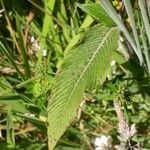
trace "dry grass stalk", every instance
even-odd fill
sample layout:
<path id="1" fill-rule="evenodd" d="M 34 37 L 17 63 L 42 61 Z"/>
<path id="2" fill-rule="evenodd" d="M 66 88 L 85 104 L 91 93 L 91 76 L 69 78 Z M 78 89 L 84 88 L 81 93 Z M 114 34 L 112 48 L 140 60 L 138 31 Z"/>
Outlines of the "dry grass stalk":
<path id="1" fill-rule="evenodd" d="M 118 127 L 119 125 L 119 133 L 124 137 L 128 137 L 130 132 L 130 128 L 126 120 L 125 119 L 124 115 L 121 109 L 121 105 L 120 101 L 116 100 L 115 102 L 114 100 L 114 106 L 117 116 L 119 122 Z"/>

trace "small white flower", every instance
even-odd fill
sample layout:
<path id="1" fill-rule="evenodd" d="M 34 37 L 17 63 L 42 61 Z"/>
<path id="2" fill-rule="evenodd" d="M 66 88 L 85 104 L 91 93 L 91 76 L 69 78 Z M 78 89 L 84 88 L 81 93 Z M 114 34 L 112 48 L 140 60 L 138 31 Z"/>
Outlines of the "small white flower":
<path id="1" fill-rule="evenodd" d="M 101 138 L 96 138 L 95 140 L 95 144 L 94 142 L 95 146 L 98 146 L 102 144 L 102 142 Z"/>
<path id="2" fill-rule="evenodd" d="M 116 61 L 114 60 L 112 61 L 111 62 L 111 66 L 115 65 Z"/>
<path id="3" fill-rule="evenodd" d="M 47 49 L 44 49 L 43 52 L 43 53 L 44 58 L 47 54 Z"/>
<path id="4" fill-rule="evenodd" d="M 35 37 L 33 35 L 30 40 L 32 44 L 33 43 L 35 42 Z"/>
<path id="5" fill-rule="evenodd" d="M 102 137 L 98 137 L 95 139 L 95 143 L 94 143 L 96 147 L 96 149 L 94 150 L 106 150 L 112 147 L 112 139 L 109 135 L 108 137 L 104 135 L 100 136 Z"/>

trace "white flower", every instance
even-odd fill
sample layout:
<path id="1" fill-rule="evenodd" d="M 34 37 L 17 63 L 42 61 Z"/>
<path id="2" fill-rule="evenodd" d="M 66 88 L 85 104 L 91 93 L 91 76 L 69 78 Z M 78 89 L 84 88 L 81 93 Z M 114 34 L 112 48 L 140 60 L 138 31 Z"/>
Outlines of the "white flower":
<path id="1" fill-rule="evenodd" d="M 35 37 L 33 35 L 30 40 L 32 44 L 33 43 L 35 42 Z"/>
<path id="2" fill-rule="evenodd" d="M 95 144 L 94 142 L 95 146 L 98 146 L 102 144 L 102 142 L 101 138 L 96 138 L 95 140 Z"/>
<path id="3" fill-rule="evenodd" d="M 43 52 L 43 53 L 44 58 L 47 54 L 47 49 L 44 49 Z"/>
<path id="4" fill-rule="evenodd" d="M 111 66 L 115 65 L 116 61 L 114 60 L 112 61 L 111 62 Z"/>
<path id="5" fill-rule="evenodd" d="M 108 137 L 104 135 L 100 136 L 102 137 L 98 137 L 95 139 L 95 143 L 94 143 L 96 147 L 96 149 L 94 150 L 106 150 L 110 148 L 111 148 L 112 144 L 112 139 L 109 135 Z"/>

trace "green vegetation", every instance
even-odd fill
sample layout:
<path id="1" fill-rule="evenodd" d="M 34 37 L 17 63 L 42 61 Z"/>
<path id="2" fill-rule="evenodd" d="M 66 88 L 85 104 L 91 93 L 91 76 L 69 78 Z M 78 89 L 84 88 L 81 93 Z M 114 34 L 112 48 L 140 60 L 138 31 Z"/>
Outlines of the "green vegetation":
<path id="1" fill-rule="evenodd" d="M 120 150 L 150 150 L 150 48 L 150 2 L 147 0 L 85 0 L 42 0 L 38 1 L 30 0 L 0 0 L 0 104 L 0 149 L 5 150 L 9 149 L 26 150 L 94 150 L 111 150 L 115 149 Z"/>

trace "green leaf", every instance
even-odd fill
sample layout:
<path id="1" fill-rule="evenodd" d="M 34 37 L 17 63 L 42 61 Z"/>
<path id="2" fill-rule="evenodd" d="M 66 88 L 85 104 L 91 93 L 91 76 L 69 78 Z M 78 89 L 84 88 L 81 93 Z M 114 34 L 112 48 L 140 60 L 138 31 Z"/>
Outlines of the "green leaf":
<path id="1" fill-rule="evenodd" d="M 34 127 L 35 126 L 40 129 L 41 129 L 43 134 L 46 134 L 47 129 L 46 128 L 46 123 L 38 118 L 30 116 L 30 113 L 27 112 L 26 114 L 24 113 L 18 113 L 20 112 L 16 113 L 18 112 L 13 112 L 13 115 L 16 116 L 23 118 L 28 121 L 32 123 L 33 125 L 34 123 Z"/>
<path id="2" fill-rule="evenodd" d="M 147 8 L 145 1 L 143 1 L 139 0 L 139 6 L 141 11 L 143 23 L 145 29 L 148 39 L 149 45 L 150 43 L 150 35 L 149 30 L 150 32 L 150 26 L 149 19 L 146 8 Z M 146 39 L 144 37 L 143 32 L 141 36 L 142 36 L 143 45 L 144 49 L 144 53 L 145 55 L 148 68 L 149 76 L 150 74 L 150 57 L 146 43 Z"/>
<path id="3" fill-rule="evenodd" d="M 22 33 L 21 23 L 19 19 L 19 17 L 16 13 L 16 24 L 18 36 L 18 43 L 21 50 L 21 53 L 23 65 L 25 73 L 26 79 L 30 78 L 30 69 L 29 62 L 28 58 L 27 51 L 24 41 L 23 32 Z"/>
<path id="4" fill-rule="evenodd" d="M 10 63 L 16 70 L 16 71 L 21 78 L 23 80 L 24 80 L 24 76 L 23 75 L 20 71 L 15 61 L 14 62 L 14 58 L 13 58 L 11 53 L 10 55 L 9 49 L 11 49 L 5 41 L 5 39 L 2 43 L 0 40 L 0 49 L 7 58 Z"/>
<path id="5" fill-rule="evenodd" d="M 132 5 L 130 0 L 123 0 L 127 13 L 130 20 L 130 23 L 134 37 L 136 45 L 137 45 L 137 48 L 139 52 L 143 52 L 141 50 L 140 43 L 140 39 L 137 31 L 136 22 L 134 16 Z M 139 54 L 142 55 L 142 54 L 143 53 Z"/>
<path id="6" fill-rule="evenodd" d="M 15 146 L 15 138 L 13 126 L 13 117 L 11 112 L 11 108 L 8 109 L 7 120 L 7 143 L 9 148 L 14 148 Z"/>
<path id="7" fill-rule="evenodd" d="M 135 43 L 133 38 L 128 30 L 125 26 L 122 19 L 121 18 L 121 17 L 116 11 L 113 7 L 109 0 L 100 0 L 100 3 L 103 8 L 109 15 L 118 26 L 118 28 L 122 31 L 126 38 L 129 42 L 134 50 L 134 51 L 138 57 L 141 65 L 142 63 L 143 65 L 143 56 L 141 51 L 139 51 L 141 50 L 137 48 L 136 43 Z M 131 52 L 131 53 L 133 52 L 129 49 Z M 133 23 L 133 20 L 132 21 Z"/>
<path id="8" fill-rule="evenodd" d="M 49 150 L 52 150 L 55 146 L 60 137 L 61 137 L 74 118 L 79 105 L 83 98 L 84 92 L 85 91 L 93 88 L 100 83 L 101 84 L 103 83 L 106 77 L 107 70 L 110 68 L 110 63 L 113 58 L 113 52 L 116 50 L 118 41 L 118 32 L 117 28 L 111 28 L 99 25 L 96 25 L 86 32 L 85 36 L 84 36 L 82 41 L 74 48 L 69 50 L 65 55 L 63 63 L 60 69 L 57 73 L 56 78 L 53 84 L 52 88 L 51 99 L 49 100 L 48 107 L 48 138 Z"/>
<path id="9" fill-rule="evenodd" d="M 101 7 L 99 3 L 93 3 L 91 2 L 87 4 L 78 4 L 76 5 L 88 14 L 97 20 L 101 23 L 109 27 L 113 27 L 116 26 L 116 25 L 113 20 L 109 17 L 105 10 Z"/>

